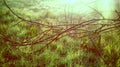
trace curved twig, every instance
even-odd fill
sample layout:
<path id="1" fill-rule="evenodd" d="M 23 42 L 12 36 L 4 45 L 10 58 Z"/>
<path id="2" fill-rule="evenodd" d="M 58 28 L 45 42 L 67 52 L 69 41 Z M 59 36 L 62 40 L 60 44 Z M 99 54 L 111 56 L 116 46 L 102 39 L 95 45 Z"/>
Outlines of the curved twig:
<path id="1" fill-rule="evenodd" d="M 26 20 L 28 19 L 23 18 L 15 13 L 8 5 L 6 1 L 7 0 L 3 0 L 4 4 L 10 11 L 14 16 L 15 14 L 15 16 L 23 21 L 29 22 L 32 23 L 36 23 L 40 25 L 49 26 L 47 25 L 43 24 L 36 21 Z"/>

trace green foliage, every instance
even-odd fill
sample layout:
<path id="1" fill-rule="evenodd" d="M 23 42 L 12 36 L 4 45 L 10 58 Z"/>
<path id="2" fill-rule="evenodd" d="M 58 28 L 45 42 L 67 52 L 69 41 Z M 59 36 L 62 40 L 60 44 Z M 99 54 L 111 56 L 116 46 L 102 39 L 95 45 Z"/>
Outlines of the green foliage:
<path id="1" fill-rule="evenodd" d="M 119 67 L 120 65 L 120 57 L 117 61 L 116 66 L 117 67 Z"/>
<path id="2" fill-rule="evenodd" d="M 101 41 L 102 42 L 98 43 L 98 40 L 94 40 L 95 46 L 96 47 L 91 47 L 93 46 L 91 43 L 89 38 L 90 36 L 82 38 L 81 39 L 69 36 L 65 36 L 56 41 L 52 43 L 43 51 L 39 54 L 35 54 L 34 52 L 40 49 L 46 45 L 47 41 L 44 43 L 35 44 L 24 46 L 11 46 L 16 44 L 9 43 L 6 39 L 11 39 L 14 41 L 25 43 L 30 42 L 30 43 L 36 40 L 41 38 L 43 34 L 40 33 L 49 29 L 46 27 L 41 27 L 36 24 L 36 25 L 26 22 L 28 21 L 23 21 L 18 18 L 11 13 L 8 8 L 6 8 L 2 0 L 0 0 L 0 67 L 119 67 L 120 65 L 120 46 L 119 48 L 120 42 L 120 33 L 119 29 L 114 29 L 109 31 L 111 32 L 100 33 L 101 37 Z M 23 18 L 30 20 L 41 21 L 46 24 L 54 24 L 59 22 L 55 19 L 58 15 L 51 12 L 51 10 L 47 11 L 43 9 L 43 11 L 41 5 L 42 4 L 36 5 L 36 3 L 40 1 L 38 0 L 7 0 L 9 6 L 13 9 L 14 9 L 14 12 Z M 46 38 L 50 35 L 54 35 L 57 33 L 54 33 L 50 31 L 51 32 L 45 32 L 44 38 L 45 37 Z M 68 22 L 64 20 L 63 20 L 63 16 L 62 19 L 60 21 L 65 21 L 66 24 Z M 81 33 L 84 31 L 82 30 L 77 31 L 80 33 Z M 60 32 L 60 30 L 55 30 L 55 32 Z M 3 33 L 6 37 L 4 38 L 2 37 Z M 98 52 L 99 50 L 101 55 L 98 54 Z M 45 0 L 41 0 L 40 2 L 44 1 Z M 79 34 L 79 35 L 83 35 L 84 34 Z M 90 34 L 92 33 L 88 33 L 86 34 Z M 91 35 L 94 36 L 95 38 L 95 35 Z"/>

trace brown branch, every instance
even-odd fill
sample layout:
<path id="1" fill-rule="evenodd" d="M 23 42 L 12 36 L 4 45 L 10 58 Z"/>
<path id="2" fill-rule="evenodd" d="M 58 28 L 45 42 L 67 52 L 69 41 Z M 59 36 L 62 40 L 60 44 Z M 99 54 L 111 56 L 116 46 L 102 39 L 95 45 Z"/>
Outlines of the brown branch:
<path id="1" fill-rule="evenodd" d="M 29 22 L 32 23 L 36 23 L 40 25 L 46 26 L 50 26 L 48 25 L 47 25 L 40 23 L 36 21 L 34 21 L 28 20 L 16 14 L 9 6 L 6 1 L 7 0 L 3 0 L 4 4 L 10 11 L 10 12 L 18 18 L 22 20 L 23 21 Z"/>

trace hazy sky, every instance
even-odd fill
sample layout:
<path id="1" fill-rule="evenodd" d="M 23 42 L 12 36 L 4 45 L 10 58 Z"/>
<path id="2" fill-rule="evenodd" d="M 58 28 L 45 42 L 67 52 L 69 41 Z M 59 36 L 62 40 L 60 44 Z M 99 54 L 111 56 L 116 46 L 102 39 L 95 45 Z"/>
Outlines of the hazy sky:
<path id="1" fill-rule="evenodd" d="M 53 9 L 54 12 L 61 12 L 61 13 L 65 11 L 71 12 L 74 13 L 80 13 L 85 14 L 89 13 L 93 11 L 94 10 L 89 7 L 91 7 L 96 9 L 101 12 L 102 12 L 102 15 L 103 13 L 105 17 L 109 17 L 111 15 L 111 11 L 114 11 L 114 0 L 47 0 L 49 1 L 46 0 L 44 3 L 45 6 Z"/>

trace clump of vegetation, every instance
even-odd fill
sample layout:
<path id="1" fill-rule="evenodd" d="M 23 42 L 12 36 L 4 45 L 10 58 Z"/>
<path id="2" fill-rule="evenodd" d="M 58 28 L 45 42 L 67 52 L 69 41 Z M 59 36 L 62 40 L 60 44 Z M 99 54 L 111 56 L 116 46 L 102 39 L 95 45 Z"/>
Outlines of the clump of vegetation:
<path id="1" fill-rule="evenodd" d="M 53 13 L 51 11 L 41 10 L 39 13 L 35 14 L 33 13 L 38 11 L 35 10 L 39 10 L 43 8 L 39 6 L 32 6 L 38 2 L 39 1 L 35 0 L 35 1 L 31 0 L 29 4 L 28 3 L 29 0 L 25 0 L 27 1 L 25 3 L 24 0 L 19 1 L 20 0 L 11 1 L 1 0 L 0 3 L 0 32 L 0 66 L 3 67 L 119 67 L 120 65 L 120 46 L 119 48 L 120 40 L 120 20 L 119 18 L 113 19 L 104 19 L 106 18 L 100 19 L 95 19 L 87 20 L 83 19 L 79 16 L 74 16 L 74 18 L 73 19 L 72 15 L 65 16 L 67 15 L 57 15 Z M 118 11 L 116 11 L 117 16 L 120 17 Z M 23 5 L 20 4 L 16 5 L 18 1 L 19 3 L 20 1 Z M 26 11 L 29 9 L 30 13 Z M 24 11 L 22 13 L 22 10 L 26 10 Z M 25 8 L 23 9 L 20 8 Z"/>

